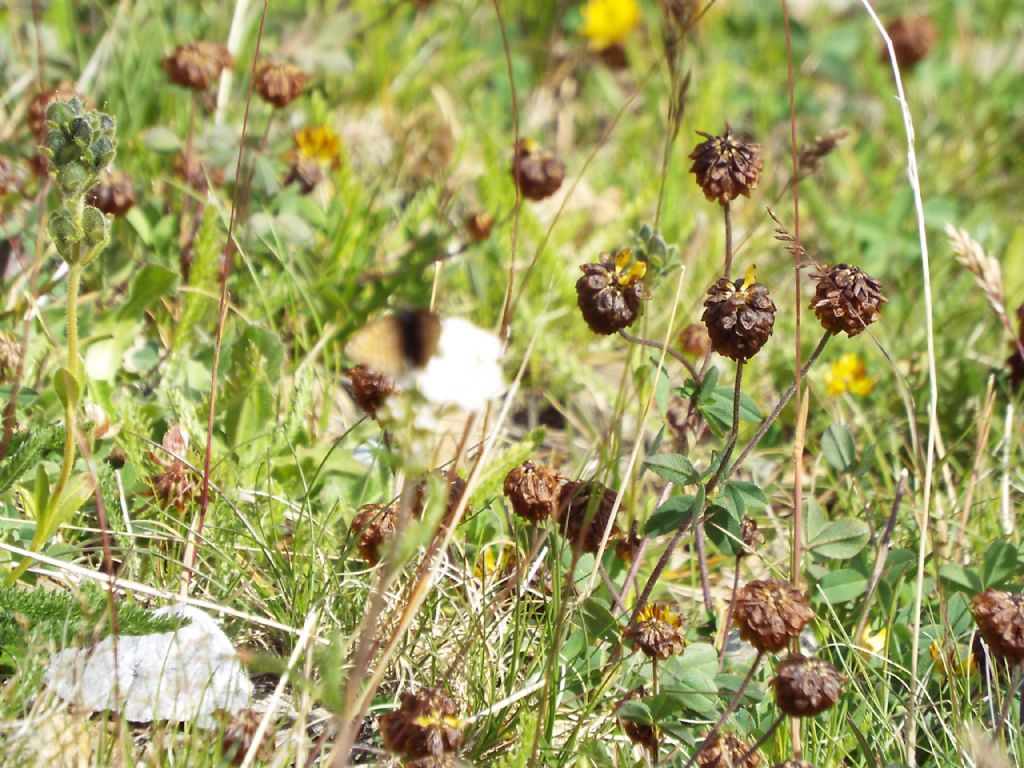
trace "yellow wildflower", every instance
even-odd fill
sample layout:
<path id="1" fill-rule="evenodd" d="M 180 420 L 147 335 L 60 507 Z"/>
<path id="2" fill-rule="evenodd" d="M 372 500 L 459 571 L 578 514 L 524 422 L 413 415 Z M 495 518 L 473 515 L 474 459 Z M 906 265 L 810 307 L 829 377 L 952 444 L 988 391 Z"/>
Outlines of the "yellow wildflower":
<path id="1" fill-rule="evenodd" d="M 863 360 L 857 355 L 853 353 L 844 355 L 832 365 L 826 375 L 827 395 L 832 396 L 838 396 L 847 393 L 859 396 L 866 396 L 873 391 L 875 380 L 867 376 Z"/>
<path id="2" fill-rule="evenodd" d="M 976 663 L 973 654 L 969 648 L 960 644 L 955 644 L 947 649 L 943 655 L 943 649 L 938 640 L 931 642 L 929 649 L 930 656 L 935 663 L 934 672 L 941 677 L 946 678 L 953 676 L 967 676 L 976 670 Z"/>
<path id="3" fill-rule="evenodd" d="M 872 632 L 869 627 L 865 626 L 858 643 L 862 654 L 869 656 L 877 655 L 881 656 L 885 649 L 887 637 L 887 630 L 884 626 L 876 632 Z"/>
<path id="4" fill-rule="evenodd" d="M 332 128 L 326 125 L 302 128 L 294 134 L 297 157 L 301 159 L 312 160 L 322 165 L 336 167 L 340 164 L 341 141 L 339 137 Z"/>
<path id="5" fill-rule="evenodd" d="M 637 0 L 588 0 L 582 9 L 583 21 L 582 31 L 589 41 L 590 48 L 594 50 L 602 50 L 623 42 L 628 34 L 640 22 L 640 10 Z"/>

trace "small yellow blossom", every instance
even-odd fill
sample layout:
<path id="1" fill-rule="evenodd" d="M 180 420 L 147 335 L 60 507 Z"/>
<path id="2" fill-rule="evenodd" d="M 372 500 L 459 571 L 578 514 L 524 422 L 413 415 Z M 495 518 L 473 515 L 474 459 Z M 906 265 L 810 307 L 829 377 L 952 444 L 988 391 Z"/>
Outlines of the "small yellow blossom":
<path id="1" fill-rule="evenodd" d="M 930 656 L 935 663 L 934 672 L 941 677 L 946 678 L 953 676 L 969 676 L 976 668 L 976 663 L 973 654 L 970 649 L 960 644 L 956 644 L 952 647 L 946 649 L 945 658 L 941 644 L 936 640 L 931 643 L 929 647 Z"/>
<path id="2" fill-rule="evenodd" d="M 859 647 L 863 654 L 868 656 L 877 655 L 882 655 L 885 648 L 887 637 L 887 629 L 884 627 L 876 632 L 872 632 L 866 625 L 859 639 Z"/>
<path id="3" fill-rule="evenodd" d="M 623 42 L 629 33 L 640 22 L 640 9 L 637 0 L 588 0 L 582 9 L 583 21 L 582 33 L 588 38 L 590 48 L 594 50 L 602 50 Z"/>
<path id="4" fill-rule="evenodd" d="M 866 396 L 874 390 L 875 380 L 867 376 L 863 360 L 853 352 L 842 356 L 837 362 L 833 363 L 826 376 L 827 394 L 834 397 L 847 393 L 859 396 Z"/>
<path id="5" fill-rule="evenodd" d="M 626 248 L 616 252 L 615 257 L 615 274 L 616 280 L 621 286 L 626 287 L 630 286 L 642 279 L 646 274 L 647 266 L 646 262 L 634 260 L 632 249 Z"/>
<path id="6" fill-rule="evenodd" d="M 302 128 L 294 134 L 297 157 L 301 159 L 312 160 L 322 165 L 336 167 L 340 164 L 340 158 L 341 144 L 340 139 L 333 129 L 326 125 Z"/>

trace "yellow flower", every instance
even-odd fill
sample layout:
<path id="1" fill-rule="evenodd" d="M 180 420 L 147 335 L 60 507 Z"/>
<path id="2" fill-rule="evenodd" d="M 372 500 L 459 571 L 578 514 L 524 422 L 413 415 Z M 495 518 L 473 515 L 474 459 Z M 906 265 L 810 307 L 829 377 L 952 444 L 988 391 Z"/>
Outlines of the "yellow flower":
<path id="1" fill-rule="evenodd" d="M 630 31 L 640 22 L 640 10 L 637 0 L 588 0 L 582 10 L 583 20 L 582 32 L 588 38 L 591 50 L 602 50 L 614 45 L 622 43 Z"/>
<path id="2" fill-rule="evenodd" d="M 866 396 L 873 391 L 875 380 L 867 376 L 863 360 L 853 352 L 842 356 L 837 362 L 833 363 L 826 376 L 827 394 L 831 396 L 838 396 L 848 392 L 853 395 Z"/>
<path id="3" fill-rule="evenodd" d="M 885 648 L 887 637 L 887 630 L 884 626 L 878 631 L 873 633 L 866 625 L 859 639 L 860 650 L 865 656 L 882 655 Z"/>
<path id="4" fill-rule="evenodd" d="M 327 125 L 320 126 L 302 128 L 294 134 L 296 153 L 300 159 L 312 160 L 322 165 L 336 167 L 340 164 L 341 141 L 337 134 Z"/>
<path id="5" fill-rule="evenodd" d="M 944 656 L 942 647 L 937 640 L 930 643 L 929 650 L 930 656 L 935 663 L 934 672 L 941 677 L 946 678 L 953 676 L 967 676 L 976 670 L 976 663 L 973 654 L 969 648 L 959 644 L 947 649 Z"/>

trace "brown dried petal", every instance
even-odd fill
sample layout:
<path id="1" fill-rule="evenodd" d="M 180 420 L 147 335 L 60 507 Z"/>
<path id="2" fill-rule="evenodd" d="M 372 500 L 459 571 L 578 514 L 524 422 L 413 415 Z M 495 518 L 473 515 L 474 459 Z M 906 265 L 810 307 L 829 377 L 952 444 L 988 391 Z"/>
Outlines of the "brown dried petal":
<path id="1" fill-rule="evenodd" d="M 376 565 L 381 560 L 381 549 L 384 543 L 394 535 L 396 511 L 393 506 L 381 504 L 369 504 L 362 506 L 352 522 L 350 529 L 353 535 L 359 537 L 357 546 L 363 560 L 372 565 Z"/>
<path id="2" fill-rule="evenodd" d="M 697 755 L 697 765 L 701 768 L 758 768 L 763 758 L 755 751 L 745 759 L 741 759 L 750 751 L 750 745 L 732 733 L 717 733 Z"/>
<path id="3" fill-rule="evenodd" d="M 186 88 L 199 91 L 206 91 L 219 76 L 224 69 L 232 66 L 232 58 L 226 47 L 218 43 L 209 41 L 198 41 L 179 46 L 163 60 L 163 67 L 171 82 Z"/>
<path id="4" fill-rule="evenodd" d="M 262 99 L 279 108 L 284 108 L 302 93 L 308 80 L 308 76 L 300 68 L 289 62 L 266 62 L 258 68 L 254 81 L 255 89 Z"/>
<path id="5" fill-rule="evenodd" d="M 772 335 L 776 307 L 765 286 L 757 283 L 747 286 L 743 285 L 743 280 L 734 282 L 722 276 L 709 288 L 702 317 L 715 352 L 737 361 L 746 360 L 754 356 Z"/>
<path id="6" fill-rule="evenodd" d="M 685 637 L 681 627 L 681 619 L 669 606 L 659 603 L 646 605 L 637 618 L 624 632 L 624 636 L 630 642 L 632 649 L 640 651 L 650 658 L 665 660 L 671 656 L 684 652 Z"/>

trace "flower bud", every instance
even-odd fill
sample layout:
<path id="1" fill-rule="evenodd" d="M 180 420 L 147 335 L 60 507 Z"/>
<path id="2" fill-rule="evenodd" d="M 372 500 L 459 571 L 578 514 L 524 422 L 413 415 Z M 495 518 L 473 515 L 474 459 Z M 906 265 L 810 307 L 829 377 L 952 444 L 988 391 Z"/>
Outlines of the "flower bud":
<path id="1" fill-rule="evenodd" d="M 59 157 L 55 161 L 58 167 L 55 175 L 58 187 L 63 196 L 69 198 L 81 196 L 91 185 L 94 179 L 93 175 L 81 163 L 73 161 L 62 164 Z"/>
<path id="2" fill-rule="evenodd" d="M 83 212 L 82 222 L 83 226 L 83 240 L 90 249 L 94 249 L 106 243 L 109 237 L 109 222 L 100 210 L 92 206 L 86 206 Z"/>
<path id="3" fill-rule="evenodd" d="M 70 123 L 68 130 L 72 141 L 76 142 L 83 147 L 87 146 L 93 141 L 93 131 L 87 119 L 83 117 L 76 117 Z"/>
<path id="4" fill-rule="evenodd" d="M 46 122 L 56 127 L 61 128 L 65 127 L 81 114 L 81 103 L 74 99 L 70 99 L 66 101 L 54 101 L 50 103 L 46 110 Z"/>
<path id="5" fill-rule="evenodd" d="M 48 235 L 54 243 L 59 254 L 66 260 L 71 258 L 74 246 L 81 240 L 81 234 L 68 212 L 62 210 L 56 212 L 50 217 L 47 227 Z"/>
<path id="6" fill-rule="evenodd" d="M 90 147 L 93 157 L 93 167 L 97 172 L 107 168 L 114 158 L 115 152 L 115 146 L 113 142 L 105 136 L 101 136 Z"/>
<path id="7" fill-rule="evenodd" d="M 61 154 L 68 144 L 65 134 L 60 129 L 52 129 L 47 132 L 45 143 L 45 148 L 48 152 L 47 157 L 53 161 Z"/>

